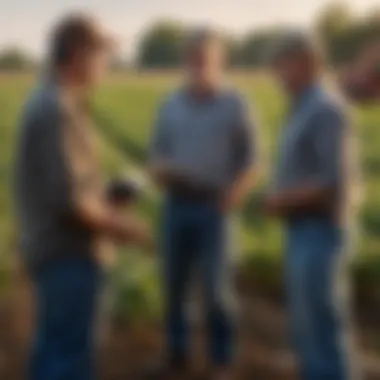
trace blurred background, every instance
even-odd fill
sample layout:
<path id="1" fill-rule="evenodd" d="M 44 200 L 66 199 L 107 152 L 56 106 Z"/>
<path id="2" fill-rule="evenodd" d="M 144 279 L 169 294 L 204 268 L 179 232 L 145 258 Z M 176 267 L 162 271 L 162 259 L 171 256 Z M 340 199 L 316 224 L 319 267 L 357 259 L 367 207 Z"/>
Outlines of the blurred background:
<path id="1" fill-rule="evenodd" d="M 57 18 L 67 11 L 80 9 L 92 12 L 114 32 L 121 46 L 112 63 L 112 72 L 95 97 L 93 107 L 97 128 L 97 142 L 105 172 L 111 178 L 126 174 L 144 178 L 148 138 L 159 100 L 180 81 L 180 50 L 187 28 L 202 25 L 211 25 L 222 29 L 227 37 L 230 56 L 230 80 L 249 98 L 259 123 L 263 164 L 269 171 L 276 136 L 286 109 L 286 100 L 267 73 L 264 58 L 268 44 L 286 28 L 293 26 L 313 28 L 320 33 L 326 46 L 331 73 L 342 70 L 366 41 L 380 35 L 380 4 L 375 0 L 352 0 L 344 2 L 333 2 L 318 0 L 196 0 L 185 2 L 170 0 L 123 1 L 71 0 L 31 0 L 27 2 L 15 0 L 1 2 L 0 7 L 0 378 L 14 380 L 20 379 L 28 340 L 32 306 L 26 282 L 17 266 L 17 232 L 13 224 L 11 186 L 12 166 L 18 117 L 22 103 L 42 68 L 47 31 Z M 241 357 L 253 371 L 273 361 L 274 354 L 289 364 L 283 300 L 282 265 L 282 239 L 280 226 L 256 214 L 254 193 L 241 211 L 237 233 L 239 252 L 236 268 L 236 282 L 244 316 L 240 323 L 244 338 Z M 359 141 L 366 196 L 359 217 L 360 234 L 353 267 L 355 312 L 359 330 L 358 336 L 366 365 L 376 380 L 380 378 L 380 309 L 380 109 L 378 104 L 352 108 L 354 125 Z M 107 323 L 101 358 L 104 379 L 120 379 L 148 356 L 155 353 L 160 345 L 159 326 L 161 307 L 156 260 L 125 247 L 111 278 L 111 323 Z M 159 194 L 149 183 L 147 193 L 139 207 L 141 213 L 156 228 Z"/>

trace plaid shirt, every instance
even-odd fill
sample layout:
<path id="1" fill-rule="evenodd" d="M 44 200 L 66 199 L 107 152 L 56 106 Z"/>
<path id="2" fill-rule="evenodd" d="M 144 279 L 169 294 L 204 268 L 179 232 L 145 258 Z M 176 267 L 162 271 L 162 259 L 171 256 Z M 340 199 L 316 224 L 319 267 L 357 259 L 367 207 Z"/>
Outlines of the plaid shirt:
<path id="1" fill-rule="evenodd" d="M 19 223 L 21 250 L 27 262 L 34 266 L 53 258 L 65 256 L 93 255 L 95 238 L 93 231 L 83 224 L 78 216 L 81 207 L 104 207 L 104 191 L 94 144 L 92 127 L 86 103 L 74 94 L 70 93 L 53 81 L 46 81 L 33 91 L 27 102 L 22 116 L 16 157 L 15 188 L 17 214 Z"/>

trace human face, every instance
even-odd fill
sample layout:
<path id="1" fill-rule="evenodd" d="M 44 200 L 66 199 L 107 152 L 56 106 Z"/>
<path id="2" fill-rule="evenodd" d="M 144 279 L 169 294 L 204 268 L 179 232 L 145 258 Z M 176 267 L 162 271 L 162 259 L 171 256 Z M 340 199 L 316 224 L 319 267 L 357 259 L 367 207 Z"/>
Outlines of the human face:
<path id="1" fill-rule="evenodd" d="M 187 68 L 190 84 L 196 87 L 206 88 L 216 86 L 221 78 L 224 70 L 225 62 L 225 50 L 220 41 L 213 41 L 215 40 L 205 42 L 194 48 L 187 54 Z"/>
<path id="2" fill-rule="evenodd" d="M 84 87 L 88 87 L 91 88 L 99 84 L 107 72 L 109 65 L 109 59 L 108 54 L 104 51 L 99 49 L 91 52 L 80 52 L 75 60 L 75 63 L 77 74 L 78 79 Z"/>
<path id="3" fill-rule="evenodd" d="M 304 86 L 310 75 L 312 69 L 310 59 L 303 54 L 294 54 L 292 55 L 280 57 L 276 59 L 273 65 L 273 70 L 275 75 L 286 91 L 292 94 L 297 93 Z"/>

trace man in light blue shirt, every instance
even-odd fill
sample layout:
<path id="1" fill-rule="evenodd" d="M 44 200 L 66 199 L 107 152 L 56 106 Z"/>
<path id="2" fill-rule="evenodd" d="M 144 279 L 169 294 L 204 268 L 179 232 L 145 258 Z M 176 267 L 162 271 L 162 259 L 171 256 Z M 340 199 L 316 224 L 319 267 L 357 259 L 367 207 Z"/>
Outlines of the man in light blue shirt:
<path id="1" fill-rule="evenodd" d="M 349 216 L 348 210 L 352 200 L 352 183 L 356 172 L 354 158 L 349 149 L 350 128 L 346 108 L 342 101 L 320 82 L 323 74 L 321 49 L 312 38 L 301 32 L 295 32 L 285 36 L 274 49 L 274 72 L 289 95 L 291 103 L 290 111 L 280 136 L 277 154 L 277 163 L 270 194 L 267 200 L 267 209 L 270 214 L 282 218 L 286 226 L 287 241 L 285 263 L 285 275 L 290 315 L 291 329 L 294 347 L 299 359 L 302 380 L 337 380 L 358 379 L 349 368 L 353 364 L 348 356 L 350 340 L 344 340 L 348 330 L 343 306 L 346 296 L 343 265 L 344 261 L 345 232 Z"/>
<path id="2" fill-rule="evenodd" d="M 184 85 L 166 98 L 159 110 L 151 146 L 151 166 L 154 177 L 165 190 L 166 198 L 162 223 L 163 230 L 164 291 L 166 302 L 166 327 L 170 366 L 177 374 L 185 369 L 188 356 L 188 333 L 186 323 L 185 302 L 190 278 L 195 266 L 200 267 L 202 275 L 207 327 L 211 353 L 216 379 L 229 379 L 229 366 L 232 360 L 234 336 L 225 289 L 228 285 L 228 255 L 227 248 L 229 215 L 239 206 L 252 187 L 255 179 L 254 166 L 256 155 L 254 126 L 251 121 L 245 101 L 233 90 L 225 88 L 222 83 L 224 59 L 224 47 L 219 37 L 214 32 L 202 30 L 191 35 L 185 49 L 186 80 Z"/>

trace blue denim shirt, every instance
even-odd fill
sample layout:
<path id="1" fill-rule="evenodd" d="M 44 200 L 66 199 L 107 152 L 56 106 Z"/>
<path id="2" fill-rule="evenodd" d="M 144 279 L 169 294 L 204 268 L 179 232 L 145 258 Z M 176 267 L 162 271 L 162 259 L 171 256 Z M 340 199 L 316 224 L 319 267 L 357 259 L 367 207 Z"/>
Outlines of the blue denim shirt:
<path id="1" fill-rule="evenodd" d="M 344 196 L 349 187 L 348 183 L 351 175 L 351 163 L 347 154 L 349 127 L 349 121 L 346 107 L 338 96 L 328 91 L 320 85 L 314 85 L 303 92 L 293 105 L 288 120 L 284 126 L 278 142 L 277 160 L 273 182 L 273 191 L 278 192 L 293 188 L 311 182 L 333 190 L 336 195 L 336 201 L 332 206 L 337 209 L 345 206 L 348 198 Z"/>

